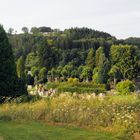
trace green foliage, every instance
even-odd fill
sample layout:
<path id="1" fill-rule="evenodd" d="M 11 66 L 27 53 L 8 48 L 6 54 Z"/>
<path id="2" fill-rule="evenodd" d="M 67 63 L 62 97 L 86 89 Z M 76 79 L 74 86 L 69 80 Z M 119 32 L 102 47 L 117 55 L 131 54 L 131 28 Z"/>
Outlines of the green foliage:
<path id="1" fill-rule="evenodd" d="M 26 71 L 32 70 L 33 72 L 34 67 L 40 68 L 45 67 L 48 71 L 47 77 L 49 81 L 67 81 L 67 79 L 71 77 L 73 78 L 77 78 L 81 81 L 89 81 L 94 80 L 94 82 L 107 84 L 110 80 L 110 84 L 114 82 L 114 86 L 117 81 L 127 78 L 131 80 L 137 76 L 140 69 L 140 65 L 138 66 L 139 61 L 140 63 L 139 51 L 136 46 L 122 45 L 116 45 L 119 44 L 124 44 L 128 43 L 124 40 L 118 40 L 107 33 L 101 32 L 86 28 L 75 28 L 67 29 L 63 31 L 57 30 L 53 30 L 47 27 L 43 27 L 35 28 L 31 29 L 32 34 L 27 33 L 23 34 L 12 35 L 8 34 L 9 35 L 9 39 L 12 45 L 16 59 L 17 61 L 21 56 L 26 58 L 25 67 Z M 38 82 L 39 77 L 35 74 L 32 75 Z M 94 68 L 99 70 L 95 73 L 92 73 Z M 115 72 L 113 67 L 117 67 L 118 70 Z M 47 35 L 43 33 L 47 31 Z M 131 40 L 128 44 L 130 44 Z"/>
<path id="2" fill-rule="evenodd" d="M 110 54 L 111 56 L 111 61 L 112 65 L 114 65 L 118 67 L 120 71 L 123 76 L 124 80 L 126 78 L 131 79 L 136 77 L 138 70 L 138 59 L 139 61 L 138 54 L 138 48 L 133 46 L 127 45 L 113 45 L 111 48 Z"/>
<path id="3" fill-rule="evenodd" d="M 37 54 L 33 53 L 29 53 L 27 56 L 25 64 L 26 69 L 30 70 L 32 67 L 36 67 L 39 66 L 39 56 L 38 58 Z"/>
<path id="4" fill-rule="evenodd" d="M 103 54 L 104 56 L 103 48 L 101 47 L 99 47 L 96 52 L 95 61 L 96 63 L 96 67 L 100 66 L 99 61 L 100 63 L 100 56 L 101 58 Z"/>
<path id="5" fill-rule="evenodd" d="M 124 40 L 125 43 L 131 45 L 138 46 L 139 50 L 140 48 L 140 38 L 136 37 L 129 37 L 131 38 L 126 38 L 128 39 Z"/>
<path id="6" fill-rule="evenodd" d="M 17 61 L 17 74 L 19 79 L 18 80 L 19 88 L 18 92 L 22 95 L 22 94 L 27 95 L 26 79 L 25 72 L 25 61 L 23 57 L 20 57 Z"/>
<path id="7" fill-rule="evenodd" d="M 78 83 L 79 81 L 79 79 L 77 78 L 73 78 L 73 83 Z"/>
<path id="8" fill-rule="evenodd" d="M 110 70 L 108 74 L 108 76 L 109 74 L 111 81 L 113 77 L 114 87 L 115 87 L 117 80 L 120 80 L 121 78 L 121 73 L 119 69 L 116 65 L 113 65 Z"/>
<path id="9" fill-rule="evenodd" d="M 12 51 L 11 45 L 9 44 L 8 39 L 4 30 L 2 26 L 0 24 L 0 66 L 1 64 L 0 71 L 0 96 L 16 96 L 20 94 L 23 94 L 18 92 L 20 85 L 18 83 L 18 78 L 16 72 L 16 66 L 14 61 L 14 57 Z"/>
<path id="10" fill-rule="evenodd" d="M 101 46 L 96 52 L 96 67 L 93 73 L 93 80 L 94 82 L 102 84 L 106 84 L 108 79 L 109 64 L 109 62 L 107 58 L 106 59 L 105 55 L 103 51 L 103 49 Z"/>
<path id="11" fill-rule="evenodd" d="M 122 95 L 127 95 L 131 93 L 132 91 L 133 93 L 135 89 L 135 85 L 132 81 L 128 80 L 124 80 L 126 81 L 119 82 L 116 86 L 116 90 Z"/>
<path id="12" fill-rule="evenodd" d="M 44 83 L 47 82 L 47 70 L 44 66 L 41 70 L 40 68 L 39 75 L 39 81 L 40 83 Z"/>
<path id="13" fill-rule="evenodd" d="M 50 83 L 52 82 L 47 83 L 47 84 L 46 88 L 48 89 L 52 88 L 54 89 L 58 89 L 56 90 L 60 93 L 67 92 L 76 92 L 80 94 L 81 93 L 91 93 L 95 92 L 96 93 L 105 92 L 106 90 L 106 89 L 105 85 L 101 84 L 97 84 L 84 82 L 80 82 L 76 81 L 79 79 L 76 78 L 72 79 L 74 78 L 70 78 L 68 82 L 54 82 Z"/>
<path id="14" fill-rule="evenodd" d="M 31 72 L 34 77 L 37 76 L 38 76 L 39 72 L 39 68 L 34 66 L 34 67 L 31 68 Z"/>
<path id="15" fill-rule="evenodd" d="M 99 88 L 87 88 L 74 86 L 72 87 L 68 85 L 66 86 L 58 87 L 58 89 L 57 89 L 59 93 L 67 92 L 74 93 L 75 92 L 80 94 L 85 93 L 97 93 L 97 94 L 101 92 L 105 92 L 105 89 Z"/>
<path id="16" fill-rule="evenodd" d="M 46 39 L 43 39 L 42 38 L 41 43 L 37 48 L 39 60 L 39 66 L 41 67 L 45 67 L 49 70 L 52 68 L 54 63 L 55 63 L 51 47 L 49 46 L 48 45 L 47 40 Z"/>
<path id="17" fill-rule="evenodd" d="M 24 74 L 25 68 L 25 62 L 23 57 L 20 57 L 17 61 L 17 73 L 19 78 L 24 78 L 25 76 L 25 72 Z"/>
<path id="18" fill-rule="evenodd" d="M 39 33 L 39 29 L 36 27 L 32 27 L 30 32 L 34 34 L 38 34 Z"/>
<path id="19" fill-rule="evenodd" d="M 42 26 L 44 27 L 40 27 L 38 28 L 41 33 L 52 32 L 52 29 L 49 27 L 48 27 Z"/>
<path id="20" fill-rule="evenodd" d="M 30 30 L 26 27 L 22 27 L 22 30 L 26 35 L 29 31 Z"/>
<path id="21" fill-rule="evenodd" d="M 84 81 L 88 81 L 91 80 L 92 76 L 92 69 L 90 67 L 84 66 L 82 70 L 82 72 L 80 76 L 80 78 L 84 80 Z"/>
<path id="22" fill-rule="evenodd" d="M 77 78 L 68 78 L 68 83 L 78 83 L 79 81 L 79 79 Z"/>
<path id="23" fill-rule="evenodd" d="M 86 59 L 86 66 L 90 67 L 92 70 L 95 66 L 95 53 L 92 47 L 89 51 L 88 55 Z"/>
<path id="24" fill-rule="evenodd" d="M 14 31 L 14 29 L 13 28 L 9 28 L 8 31 L 9 34 L 11 35 Z"/>

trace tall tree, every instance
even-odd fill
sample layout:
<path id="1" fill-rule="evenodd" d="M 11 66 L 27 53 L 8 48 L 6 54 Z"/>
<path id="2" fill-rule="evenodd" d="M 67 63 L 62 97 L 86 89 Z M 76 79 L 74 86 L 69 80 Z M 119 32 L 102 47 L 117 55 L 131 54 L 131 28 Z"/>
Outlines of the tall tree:
<path id="1" fill-rule="evenodd" d="M 96 72 L 94 71 L 93 75 L 94 73 L 93 80 L 98 83 L 105 84 L 107 83 L 108 77 L 109 63 L 108 59 L 106 58 L 104 52 L 103 53 L 103 48 L 100 47 L 100 49 L 99 47 L 96 53 Z"/>
<path id="2" fill-rule="evenodd" d="M 22 56 L 17 60 L 17 73 L 19 78 L 21 78 L 25 77 L 24 71 L 25 69 L 25 62 Z"/>
<path id="3" fill-rule="evenodd" d="M 0 96 L 15 96 L 23 93 L 18 93 L 19 86 L 18 83 L 18 78 L 16 72 L 16 66 L 14 61 L 14 57 L 12 51 L 11 45 L 9 43 L 8 39 L 4 30 L 2 26 L 0 24 Z"/>
<path id="4" fill-rule="evenodd" d="M 93 49 L 92 47 L 89 51 L 89 52 L 86 59 L 86 66 L 90 67 L 92 70 L 95 66 L 95 54 Z"/>
<path id="5" fill-rule="evenodd" d="M 48 44 L 46 40 L 47 39 L 42 39 L 40 44 L 38 46 L 38 54 L 40 65 L 40 67 L 45 67 L 48 69 L 46 70 L 50 70 L 53 66 L 54 62 L 53 60 L 52 51 L 50 46 L 48 46 Z"/>

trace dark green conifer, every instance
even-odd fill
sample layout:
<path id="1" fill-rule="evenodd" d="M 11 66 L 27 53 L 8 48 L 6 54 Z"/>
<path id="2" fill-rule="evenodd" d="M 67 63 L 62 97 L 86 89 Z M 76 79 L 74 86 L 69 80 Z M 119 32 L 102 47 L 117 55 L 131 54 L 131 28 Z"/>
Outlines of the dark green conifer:
<path id="1" fill-rule="evenodd" d="M 22 94 L 24 94 L 19 92 L 21 87 L 20 86 L 16 71 L 16 67 L 13 54 L 11 46 L 9 43 L 7 36 L 2 26 L 0 24 L 0 96 L 6 96 L 4 97 L 11 96 L 17 96 Z"/>

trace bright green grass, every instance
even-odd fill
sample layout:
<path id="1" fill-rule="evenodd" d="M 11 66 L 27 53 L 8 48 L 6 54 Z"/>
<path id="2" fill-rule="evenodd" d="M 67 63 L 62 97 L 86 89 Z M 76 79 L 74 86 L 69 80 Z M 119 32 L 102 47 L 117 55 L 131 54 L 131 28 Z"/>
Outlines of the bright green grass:
<path id="1" fill-rule="evenodd" d="M 8 122 L 2 122 L 1 120 L 0 125 L 0 140 L 119 140 L 121 139 L 117 138 L 111 134 L 107 133 L 104 133 L 94 132 L 84 129 L 71 127 L 61 126 L 52 126 L 46 125 L 42 123 L 34 122 L 26 123 Z"/>

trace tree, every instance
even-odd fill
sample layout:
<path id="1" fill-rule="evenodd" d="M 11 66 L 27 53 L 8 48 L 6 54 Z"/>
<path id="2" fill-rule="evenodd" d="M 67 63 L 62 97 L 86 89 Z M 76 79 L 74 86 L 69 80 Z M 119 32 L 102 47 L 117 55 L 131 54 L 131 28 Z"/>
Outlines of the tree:
<path id="1" fill-rule="evenodd" d="M 121 79 L 121 74 L 119 68 L 115 65 L 113 65 L 110 70 L 109 72 L 109 76 L 112 78 L 113 77 L 114 88 L 116 85 L 116 83 L 118 79 Z"/>
<path id="2" fill-rule="evenodd" d="M 39 27 L 39 29 L 38 27 L 39 31 L 43 33 L 48 32 L 52 32 L 52 29 L 49 27 Z"/>
<path id="3" fill-rule="evenodd" d="M 17 70 L 18 80 L 19 86 L 20 84 L 19 91 L 18 92 L 23 94 L 27 94 L 26 81 L 26 77 L 24 71 L 25 73 L 25 61 L 23 57 L 21 56 L 17 61 L 17 66 L 16 64 L 17 68 L 16 66 Z"/>
<path id="4" fill-rule="evenodd" d="M 96 67 L 100 66 L 99 65 L 100 57 L 100 55 L 104 53 L 103 50 L 103 48 L 101 47 L 99 47 L 96 52 L 95 61 Z"/>
<path id="5" fill-rule="evenodd" d="M 39 76 L 39 67 L 32 66 L 34 67 L 31 68 L 31 72 L 34 78 L 34 84 L 36 85 L 38 82 L 39 78 L 38 74 Z"/>
<path id="6" fill-rule="evenodd" d="M 116 88 L 119 93 L 119 94 L 123 95 L 127 95 L 131 93 L 132 91 L 133 93 L 135 89 L 135 85 L 132 81 L 128 80 L 123 81 L 119 82 L 116 86 Z"/>
<path id="7" fill-rule="evenodd" d="M 110 54 L 111 62 L 112 66 L 115 65 L 119 68 L 120 71 L 123 76 L 123 79 L 132 79 L 136 77 L 138 72 L 138 63 L 139 59 L 138 52 L 139 52 L 137 47 L 129 45 L 113 45 L 111 48 Z"/>
<path id="8" fill-rule="evenodd" d="M 61 76 L 62 75 L 64 80 L 66 80 L 68 78 L 68 74 L 67 70 L 63 68 L 61 72 Z"/>
<path id="9" fill-rule="evenodd" d="M 37 76 L 38 76 L 39 72 L 39 68 L 34 66 L 31 68 L 31 72 L 34 77 Z"/>
<path id="10" fill-rule="evenodd" d="M 54 81 L 56 77 L 56 71 L 53 67 L 48 73 L 49 78 L 51 78 L 51 81 Z"/>
<path id="11" fill-rule="evenodd" d="M 93 49 L 92 47 L 89 51 L 88 55 L 86 59 L 86 66 L 90 67 L 92 70 L 95 66 L 95 54 Z"/>
<path id="12" fill-rule="evenodd" d="M 9 44 L 8 39 L 4 30 L 2 26 L 0 24 L 0 67 L 1 65 L 0 70 L 0 96 L 17 96 L 22 94 L 23 93 L 19 93 L 20 86 L 18 82 L 18 79 L 16 71 L 16 66 L 14 61 L 14 57 L 12 51 L 11 45 Z"/>
<path id="13" fill-rule="evenodd" d="M 96 53 L 96 72 L 92 73 L 94 74 L 93 79 L 95 82 L 102 84 L 106 84 L 108 79 L 108 74 L 109 66 L 109 62 L 107 58 L 106 59 L 105 55 L 103 51 L 103 48 L 101 47 L 99 48 L 98 49 Z"/>
<path id="14" fill-rule="evenodd" d="M 28 34 L 29 30 L 27 27 L 22 27 L 22 31 L 26 34 Z"/>
<path id="15" fill-rule="evenodd" d="M 39 57 L 36 55 L 38 54 L 36 54 L 32 52 L 33 53 L 29 53 L 26 58 L 25 65 L 26 68 L 30 70 L 32 67 L 36 67 L 39 66 Z"/>
<path id="16" fill-rule="evenodd" d="M 13 28 L 9 28 L 8 31 L 9 34 L 11 35 L 14 31 L 14 29 Z"/>
<path id="17" fill-rule="evenodd" d="M 34 34 L 38 34 L 39 33 L 39 29 L 36 27 L 32 27 L 30 31 L 30 32 Z"/>
<path id="18" fill-rule="evenodd" d="M 91 80 L 92 76 L 92 69 L 90 67 L 84 66 L 80 77 L 85 81 L 89 82 L 87 81 Z"/>
<path id="19" fill-rule="evenodd" d="M 53 61 L 52 51 L 50 46 L 48 46 L 48 44 L 46 40 L 47 39 L 42 39 L 40 44 L 39 45 L 37 49 L 38 53 L 39 60 L 40 64 L 39 62 L 40 67 L 45 67 L 49 70 L 54 66 L 52 65 L 56 62 Z"/>
<path id="20" fill-rule="evenodd" d="M 21 56 L 17 61 L 17 74 L 19 78 L 24 78 L 25 76 L 24 69 L 25 71 L 25 62 L 23 57 Z"/>
<path id="21" fill-rule="evenodd" d="M 47 70 L 44 66 L 39 72 L 39 81 L 40 83 L 44 83 L 47 82 Z"/>

